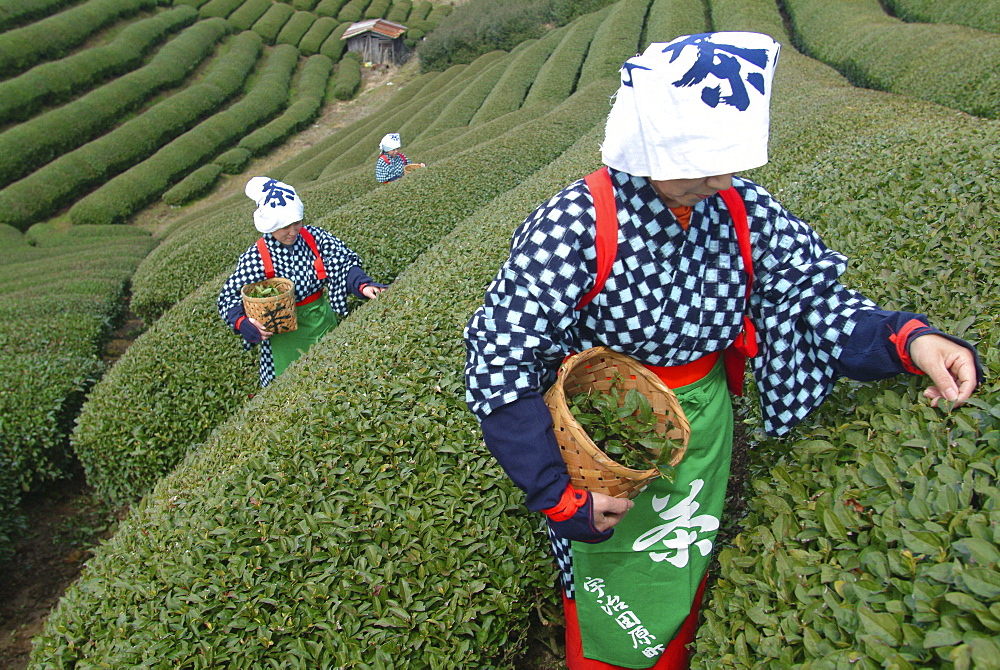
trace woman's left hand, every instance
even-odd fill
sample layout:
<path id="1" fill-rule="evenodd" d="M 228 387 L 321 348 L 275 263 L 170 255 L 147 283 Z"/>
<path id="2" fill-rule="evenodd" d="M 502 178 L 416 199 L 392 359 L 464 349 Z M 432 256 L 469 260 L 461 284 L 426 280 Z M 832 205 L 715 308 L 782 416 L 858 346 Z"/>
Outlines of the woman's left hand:
<path id="1" fill-rule="evenodd" d="M 909 352 L 912 362 L 929 377 L 933 384 L 924 392 L 924 396 L 931 400 L 931 405 L 936 407 L 940 399 L 956 402 L 955 406 L 961 405 L 972 396 L 978 382 L 974 356 L 970 350 L 944 337 L 934 334 L 928 334 L 916 338 L 909 344 Z"/>
<path id="2" fill-rule="evenodd" d="M 372 285 L 368 285 L 361 289 L 362 295 L 369 299 L 373 299 L 378 295 L 386 290 L 386 288 Z"/>

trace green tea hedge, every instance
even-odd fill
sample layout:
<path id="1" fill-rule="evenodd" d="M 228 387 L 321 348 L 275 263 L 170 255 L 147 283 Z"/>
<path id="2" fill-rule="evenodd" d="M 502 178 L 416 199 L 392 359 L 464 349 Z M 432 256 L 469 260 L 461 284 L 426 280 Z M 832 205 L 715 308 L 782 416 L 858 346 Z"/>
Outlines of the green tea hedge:
<path id="1" fill-rule="evenodd" d="M 299 43 L 298 47 L 303 54 L 308 56 L 319 53 L 323 43 L 330 35 L 339 24 L 336 19 L 331 17 L 321 16 L 314 22 L 303 36 Z"/>
<path id="2" fill-rule="evenodd" d="M 181 206 L 210 192 L 214 186 L 222 172 L 222 167 L 214 163 L 209 163 L 194 170 L 178 183 L 165 192 L 162 197 L 164 202 L 172 206 Z"/>
<path id="3" fill-rule="evenodd" d="M 169 0 L 92 0 L 21 27 L 0 34 L 0 77 L 8 77 L 25 71 L 42 61 L 60 58 L 82 44 L 100 30 L 122 19 L 143 11 L 152 10 L 158 6 L 170 4 Z"/>
<path id="4" fill-rule="evenodd" d="M 199 83 L 182 90 L 95 140 L 54 160 L 37 171 L 0 192 L 0 219 L 20 227 L 25 227 L 73 201 L 128 167 L 153 155 L 176 136 L 188 130 L 202 119 L 216 113 L 227 100 L 238 93 L 255 65 L 261 52 L 260 38 L 251 32 L 245 32 L 231 39 L 228 52 L 213 61 L 212 65 Z M 211 23 L 220 31 L 225 29 L 224 19 L 211 19 L 197 23 L 192 29 Z"/>
<path id="5" fill-rule="evenodd" d="M 246 0 L 234 11 L 226 18 L 236 31 L 242 31 L 251 29 L 256 22 L 260 19 L 272 4 L 271 0 Z"/>
<path id="6" fill-rule="evenodd" d="M 885 5 L 896 17 L 909 22 L 941 23 L 961 25 L 993 32 L 1000 32 L 1000 2 L 996 0 L 968 0 L 944 3 L 933 0 L 886 0 Z"/>
<path id="7" fill-rule="evenodd" d="M 84 95 L 61 107 L 56 108 L 13 127 L 0 134 L 0 188 L 23 177 L 53 159 L 80 146 L 119 123 L 122 116 L 136 109 L 165 88 L 179 84 L 209 55 L 218 41 L 228 33 L 228 27 L 223 19 L 198 22 L 162 47 L 145 67 L 127 74 Z"/>
<path id="8" fill-rule="evenodd" d="M 204 18 L 227 18 L 244 3 L 244 0 L 210 0 L 200 6 L 198 10 L 199 14 Z"/>
<path id="9" fill-rule="evenodd" d="M 346 48 L 346 41 L 341 38 L 351 24 L 347 23 L 341 22 L 330 34 L 323 42 L 320 48 L 319 53 L 323 54 L 335 62 L 339 62 Z"/>
<path id="10" fill-rule="evenodd" d="M 926 24 L 906 24 L 885 14 L 878 0 L 854 0 L 842 3 L 830 3 L 819 0 L 787 0 L 784 4 L 790 19 L 796 45 L 806 53 L 836 68 L 857 85 L 922 98 L 979 116 L 994 119 L 1000 118 L 1000 79 L 995 75 L 1000 69 L 1000 35 L 958 26 Z"/>
<path id="11" fill-rule="evenodd" d="M 273 3 L 268 9 L 253 25 L 252 30 L 260 35 L 268 45 L 273 45 L 282 28 L 296 11 L 289 5 L 281 3 Z"/>
<path id="12" fill-rule="evenodd" d="M 550 104 L 563 99 L 575 90 L 579 77 L 579 72 L 587 53 L 597 27 L 607 18 L 611 11 L 609 7 L 592 14 L 585 15 L 567 26 L 567 31 L 557 47 L 541 67 L 525 98 L 523 105 L 527 107 L 539 104 Z"/>
<path id="13" fill-rule="evenodd" d="M 620 0 L 612 6 L 607 19 L 602 22 L 595 32 L 586 58 L 580 70 L 578 86 L 583 87 L 596 80 L 606 76 L 608 72 L 617 72 L 625 61 L 638 53 L 645 19 L 651 0 Z"/>
<path id="14" fill-rule="evenodd" d="M 121 310 L 123 296 L 137 264 L 156 242 L 145 232 L 131 228 L 118 233 L 97 228 L 71 233 L 49 230 L 39 224 L 19 245 L 5 244 L 0 251 L 0 280 L 6 288 L 0 298 L 0 308 L 7 317 L 0 324 L 0 460 L 6 461 L 5 480 L 9 484 L 0 495 L 1 500 L 19 500 L 22 492 L 33 491 L 67 475 L 73 458 L 68 446 L 68 437 L 86 392 L 105 369 L 99 355 L 105 339 Z M 2 528 L 15 528 L 13 508 L 0 502 L 0 536 L 5 534 Z M 8 548 L 0 540 L 0 555 Z"/>
<path id="15" fill-rule="evenodd" d="M 167 39 L 168 35 L 195 22 L 198 13 L 188 6 L 179 6 L 146 19 L 128 25 L 109 43 L 84 50 L 60 60 L 39 65 L 19 76 L 0 83 L 0 123 L 22 121 L 37 113 L 44 107 L 58 104 L 109 79 L 120 76 L 136 67 L 157 44 Z"/>
<path id="16" fill-rule="evenodd" d="M 337 66 L 331 91 L 333 96 L 340 100 L 349 100 L 354 96 L 360 86 L 361 80 L 361 56 L 356 52 L 348 52 L 340 61 Z"/>
<path id="17" fill-rule="evenodd" d="M 311 56 L 303 63 L 290 104 L 279 116 L 245 136 L 239 142 L 239 146 L 248 150 L 252 155 L 257 156 L 285 140 L 292 134 L 303 129 L 314 121 L 321 110 L 325 99 L 328 80 L 333 69 L 333 63 L 326 56 L 316 54 Z"/>
<path id="18" fill-rule="evenodd" d="M 288 20 L 279 32 L 275 39 L 275 44 L 288 44 L 298 48 L 302 39 L 316 21 L 317 17 L 309 11 L 297 11 Z"/>
<path id="19" fill-rule="evenodd" d="M 340 10 L 347 0 L 320 0 L 314 9 L 315 13 L 321 16 L 331 17 L 336 19 Z"/>
<path id="20" fill-rule="evenodd" d="M 528 91 L 535 80 L 540 69 L 566 34 L 566 28 L 553 30 L 539 40 L 534 40 L 523 48 L 517 56 L 511 59 L 492 90 L 488 94 L 469 121 L 468 126 L 486 122 L 520 108 Z"/>
<path id="21" fill-rule="evenodd" d="M 0 31 L 6 31 L 18 26 L 43 18 L 72 4 L 74 0 L 1 0 L 0 5 Z"/>
<path id="22" fill-rule="evenodd" d="M 196 127 L 167 144 L 146 160 L 123 173 L 76 202 L 70 210 L 69 215 L 74 224 L 120 223 L 161 195 L 171 186 L 223 148 L 235 144 L 246 129 L 255 127 L 275 116 L 286 104 L 291 77 L 297 64 L 298 50 L 288 45 L 280 45 L 273 49 L 252 88 L 242 99 L 202 122 Z M 257 35 L 248 31 L 241 35 Z"/>

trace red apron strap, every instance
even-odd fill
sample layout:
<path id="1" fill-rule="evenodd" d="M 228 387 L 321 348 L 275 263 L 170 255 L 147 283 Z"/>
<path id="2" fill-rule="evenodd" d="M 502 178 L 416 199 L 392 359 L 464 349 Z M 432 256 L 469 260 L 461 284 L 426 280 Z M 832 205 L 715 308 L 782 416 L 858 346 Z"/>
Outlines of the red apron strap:
<path id="1" fill-rule="evenodd" d="M 732 345 L 724 351 L 724 361 L 730 393 L 742 397 L 744 383 L 746 359 L 754 357 L 759 353 L 755 327 L 748 315 L 743 315 L 743 329 Z M 745 270 L 747 274 L 746 299 L 748 304 L 754 278 L 749 228 L 744 201 L 735 188 L 731 187 L 719 192 L 728 209 L 733 222 Z"/>
<path id="2" fill-rule="evenodd" d="M 314 267 L 317 274 L 317 278 L 321 281 L 325 279 L 327 275 L 323 261 L 314 237 L 305 227 L 301 227 L 300 233 L 315 256 Z"/>
<path id="3" fill-rule="evenodd" d="M 584 177 L 593 199 L 596 216 L 596 232 L 595 241 L 597 268 L 594 287 L 582 297 L 575 309 L 579 310 L 591 302 L 602 290 L 610 273 L 617 254 L 618 238 L 618 229 L 617 206 L 609 172 L 607 167 L 603 167 Z"/>
<path id="4" fill-rule="evenodd" d="M 383 154 L 382 153 L 381 158 L 387 165 L 390 164 L 390 160 L 387 155 Z"/>
<path id="5" fill-rule="evenodd" d="M 272 259 L 264 238 L 260 237 L 257 242 L 256 245 L 262 260 L 265 276 L 268 279 L 273 278 L 275 275 Z"/>

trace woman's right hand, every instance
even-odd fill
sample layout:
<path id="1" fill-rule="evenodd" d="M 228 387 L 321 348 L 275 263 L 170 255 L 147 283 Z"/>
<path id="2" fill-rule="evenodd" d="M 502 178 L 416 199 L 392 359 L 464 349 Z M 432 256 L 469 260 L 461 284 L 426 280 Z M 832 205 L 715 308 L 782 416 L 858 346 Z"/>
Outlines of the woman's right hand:
<path id="1" fill-rule="evenodd" d="M 592 492 L 593 516 L 594 524 L 598 530 L 605 532 L 619 523 L 634 505 L 633 500 L 612 497 L 600 493 Z"/>
<path id="2" fill-rule="evenodd" d="M 261 322 L 255 318 L 249 317 L 248 320 L 256 327 L 259 332 L 261 336 L 261 340 L 267 340 L 273 333 L 267 330 Z"/>

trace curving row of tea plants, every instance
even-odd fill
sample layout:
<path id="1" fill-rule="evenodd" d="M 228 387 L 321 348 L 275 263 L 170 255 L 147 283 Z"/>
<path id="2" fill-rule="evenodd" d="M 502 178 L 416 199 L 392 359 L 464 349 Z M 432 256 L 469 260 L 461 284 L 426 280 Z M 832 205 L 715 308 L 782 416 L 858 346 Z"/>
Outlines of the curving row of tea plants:
<path id="1" fill-rule="evenodd" d="M 238 173 L 249 161 L 314 121 L 328 93 L 342 100 L 353 98 L 361 83 L 359 59 L 343 59 L 347 43 L 341 38 L 356 14 L 329 3 L 292 3 L 269 0 L 91 0 L 66 8 L 54 3 L 40 3 L 34 12 L 12 7 L 0 8 L 10 27 L 0 34 L 0 214 L 0 222 L 23 230 L 65 210 L 73 224 L 119 224 L 175 187 L 165 201 L 180 205 L 208 191 L 220 174 Z M 450 6 L 401 0 L 423 35 L 450 11 Z M 393 10 L 391 4 L 356 1 L 363 12 L 371 8 L 378 17 Z M 336 63 L 336 80 L 329 78 Z M 187 185 L 182 180 L 197 172 Z"/>
<path id="2" fill-rule="evenodd" d="M 774 89 L 771 163 L 751 173 L 853 260 L 847 281 L 887 307 L 928 313 L 936 325 L 978 343 L 989 378 L 974 403 L 948 414 L 925 407 L 915 377 L 874 384 L 841 383 L 832 399 L 786 440 L 754 439 L 746 518 L 729 520 L 739 531 L 720 552 L 695 660 L 697 667 L 990 667 L 998 656 L 997 456 L 1000 436 L 997 243 L 1000 202 L 999 123 L 920 100 L 917 91 L 897 96 L 857 88 L 830 66 L 796 53 L 774 1 L 744 0 L 701 0 L 622 0 L 517 49 L 416 78 L 371 116 L 347 125 L 271 173 L 301 189 L 309 220 L 335 233 L 360 253 L 373 277 L 394 281 L 390 292 L 356 310 L 264 392 L 255 386 L 254 363 L 214 314 L 215 295 L 237 254 L 253 242 L 249 202 L 241 195 L 179 222 L 133 276 L 136 305 L 154 325 L 92 390 L 73 436 L 73 447 L 101 495 L 120 504 L 144 496 L 64 598 L 37 640 L 32 667 L 131 666 L 210 667 L 396 667 L 515 667 L 535 615 L 557 628 L 553 568 L 540 527 L 481 443 L 475 421 L 463 405 L 461 329 L 505 255 L 510 233 L 537 203 L 599 164 L 598 148 L 619 64 L 650 40 L 710 29 L 768 31 L 785 45 Z M 390 185 L 373 186 L 372 161 L 382 133 L 403 128 L 406 154 L 430 166 Z M 511 99 L 500 100 L 500 81 L 510 84 Z"/>

